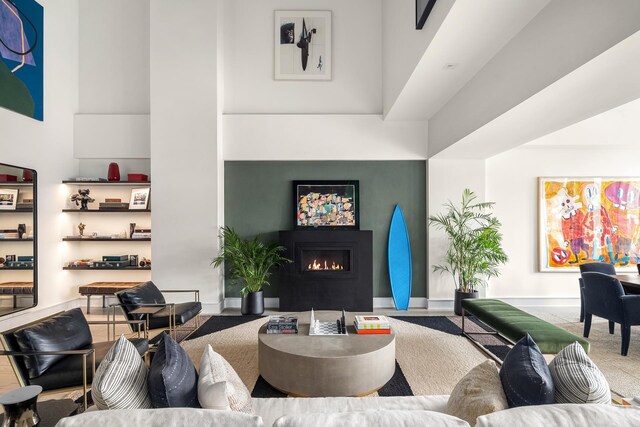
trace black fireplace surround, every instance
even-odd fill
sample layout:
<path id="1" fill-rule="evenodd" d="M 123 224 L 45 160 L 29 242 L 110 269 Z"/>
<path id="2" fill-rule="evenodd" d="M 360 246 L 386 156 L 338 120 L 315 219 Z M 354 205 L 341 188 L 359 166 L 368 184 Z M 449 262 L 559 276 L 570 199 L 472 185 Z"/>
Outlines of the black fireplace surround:
<path id="1" fill-rule="evenodd" d="M 284 273 L 279 292 L 280 311 L 332 310 L 343 310 L 358 312 L 371 312 L 373 308 L 372 231 L 322 230 L 311 231 L 280 231 L 280 244 L 286 248 L 284 256 L 294 261 L 284 266 Z"/>

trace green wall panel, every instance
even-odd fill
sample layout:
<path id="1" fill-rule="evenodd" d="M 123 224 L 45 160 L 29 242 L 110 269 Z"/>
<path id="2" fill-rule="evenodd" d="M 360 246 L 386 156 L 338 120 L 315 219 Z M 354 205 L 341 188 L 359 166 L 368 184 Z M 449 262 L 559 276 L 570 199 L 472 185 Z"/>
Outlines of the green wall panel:
<path id="1" fill-rule="evenodd" d="M 413 265 L 412 297 L 426 297 L 426 161 L 225 161 L 225 223 L 244 237 L 259 235 L 266 240 L 278 240 L 278 230 L 291 230 L 293 226 L 293 212 L 292 180 L 360 180 L 360 230 L 373 230 L 373 275 L 374 297 L 391 297 L 387 263 L 387 241 L 389 224 L 396 202 L 401 204 L 410 234 Z M 276 272 L 270 281 L 272 286 L 265 289 L 265 297 L 277 297 L 279 278 Z M 238 287 L 225 284 L 225 292 L 228 297 L 240 296 Z"/>

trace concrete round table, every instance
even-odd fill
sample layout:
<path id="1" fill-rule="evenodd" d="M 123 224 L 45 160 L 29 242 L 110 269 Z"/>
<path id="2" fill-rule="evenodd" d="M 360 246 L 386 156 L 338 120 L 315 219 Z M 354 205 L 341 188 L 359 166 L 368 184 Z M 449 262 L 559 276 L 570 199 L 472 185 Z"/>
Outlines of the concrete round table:
<path id="1" fill-rule="evenodd" d="M 259 370 L 262 377 L 275 388 L 290 395 L 311 397 L 360 396 L 375 392 L 391 379 L 395 371 L 395 334 L 365 335 L 357 335 L 353 325 L 354 315 L 348 313 L 346 319 L 348 336 L 309 336 L 309 326 L 310 312 L 292 314 L 298 319 L 299 334 L 266 334 L 266 324 L 260 328 L 258 336 Z M 334 322 L 342 315 L 339 311 L 315 311 L 316 320 Z"/>

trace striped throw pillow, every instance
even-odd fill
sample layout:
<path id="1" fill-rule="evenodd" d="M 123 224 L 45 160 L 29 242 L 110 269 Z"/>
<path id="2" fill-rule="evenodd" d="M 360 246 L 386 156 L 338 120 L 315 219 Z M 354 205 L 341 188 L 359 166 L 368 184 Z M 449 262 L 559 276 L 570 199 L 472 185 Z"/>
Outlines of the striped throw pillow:
<path id="1" fill-rule="evenodd" d="M 143 360 L 133 344 L 122 335 L 111 348 L 96 370 L 96 374 L 91 387 L 92 396 L 97 408 L 101 410 L 114 409 L 141 409 L 152 408 L 147 385 L 147 379 L 148 371 Z"/>
<path id="2" fill-rule="evenodd" d="M 580 343 L 575 342 L 559 352 L 549 365 L 550 370 L 554 383 L 556 403 L 594 403 L 607 404 L 611 403 L 610 389 L 607 381 L 602 373 L 587 355 Z"/>

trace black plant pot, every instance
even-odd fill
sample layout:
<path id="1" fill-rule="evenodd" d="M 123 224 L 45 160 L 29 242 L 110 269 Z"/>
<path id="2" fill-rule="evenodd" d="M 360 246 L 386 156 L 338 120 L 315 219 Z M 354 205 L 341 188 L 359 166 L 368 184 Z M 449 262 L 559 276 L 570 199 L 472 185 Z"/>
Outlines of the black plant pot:
<path id="1" fill-rule="evenodd" d="M 264 298 L 263 291 L 261 290 L 259 291 L 250 293 L 242 297 L 241 310 L 242 315 L 262 315 L 264 311 Z"/>
<path id="2" fill-rule="evenodd" d="M 469 292 L 462 292 L 458 290 L 455 290 L 454 305 L 454 313 L 459 316 L 462 315 L 462 308 L 461 304 L 462 300 L 467 299 L 472 299 L 479 298 L 479 291 Z"/>

